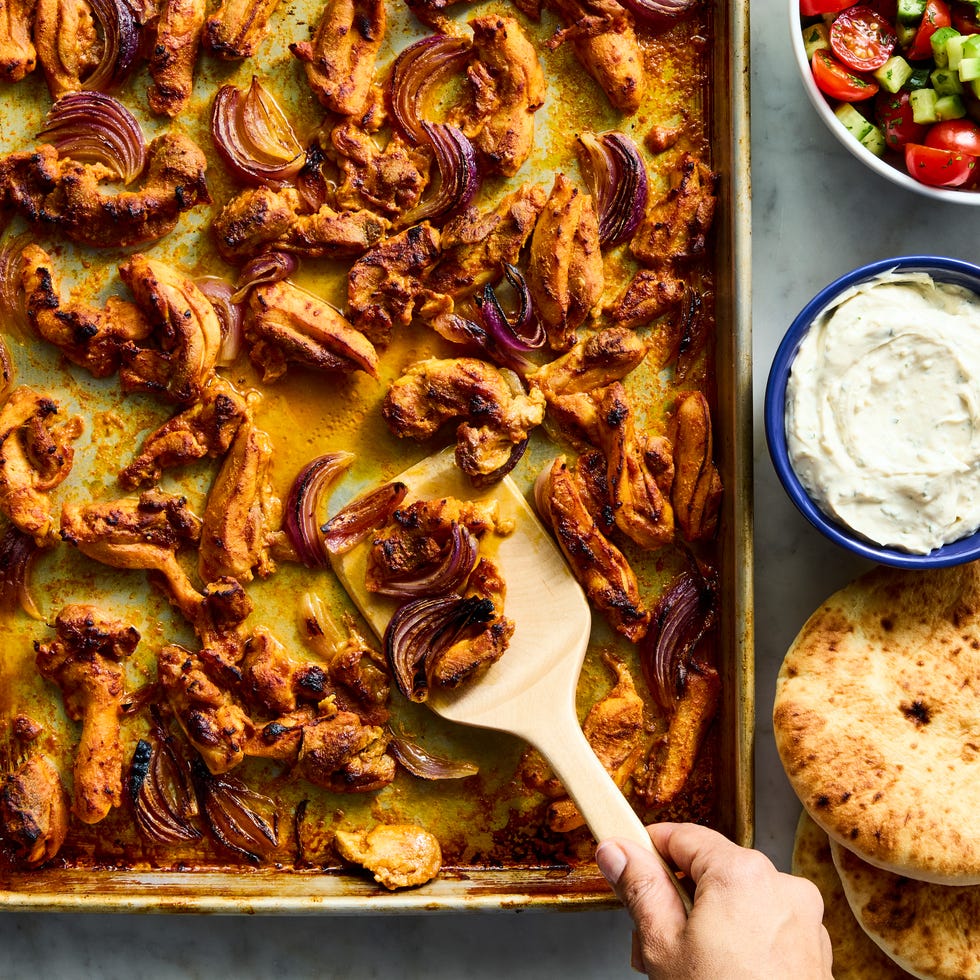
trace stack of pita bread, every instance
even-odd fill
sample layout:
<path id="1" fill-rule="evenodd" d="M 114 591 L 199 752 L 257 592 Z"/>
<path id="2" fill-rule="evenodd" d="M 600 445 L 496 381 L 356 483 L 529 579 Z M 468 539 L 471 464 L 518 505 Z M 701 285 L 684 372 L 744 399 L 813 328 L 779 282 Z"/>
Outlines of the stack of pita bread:
<path id="1" fill-rule="evenodd" d="M 825 899 L 825 922 L 834 944 L 836 978 L 907 977 L 980 980 L 980 562 L 954 568 L 915 572 L 877 568 L 835 594 L 810 617 L 787 654 L 778 677 L 773 719 L 777 746 L 787 774 L 806 811 L 797 830 L 794 870 L 816 882 Z"/>

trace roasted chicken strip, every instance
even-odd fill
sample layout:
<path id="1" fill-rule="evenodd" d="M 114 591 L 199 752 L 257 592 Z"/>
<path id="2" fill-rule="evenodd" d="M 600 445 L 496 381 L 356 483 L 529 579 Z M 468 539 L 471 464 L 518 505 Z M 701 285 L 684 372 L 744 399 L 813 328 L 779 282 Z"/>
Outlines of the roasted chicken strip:
<path id="1" fill-rule="evenodd" d="M 206 0 L 163 0 L 157 20 L 156 35 L 149 56 L 149 70 L 153 83 L 149 93 L 149 104 L 152 112 L 174 118 L 187 106 L 192 93 L 194 69 L 207 8 Z"/>
<path id="2" fill-rule="evenodd" d="M 58 283 L 50 256 L 41 247 L 31 244 L 22 251 L 21 282 L 28 319 L 41 337 L 59 348 L 69 361 L 88 370 L 96 378 L 108 377 L 119 369 L 121 350 L 127 343 L 145 340 L 153 327 L 136 305 L 111 295 L 102 308 L 80 303 L 62 302 Z"/>
<path id="3" fill-rule="evenodd" d="M 175 556 L 182 547 L 198 543 L 201 533 L 201 521 L 190 511 L 184 498 L 153 490 L 132 497 L 86 505 L 67 503 L 62 507 L 61 536 L 85 555 L 110 567 L 156 571 L 163 576 L 170 599 L 192 623 L 200 612 L 202 597 L 196 590 Z"/>
<path id="4" fill-rule="evenodd" d="M 56 637 L 50 643 L 35 643 L 37 667 L 42 676 L 58 685 L 62 692 L 66 713 L 72 720 L 81 722 L 82 728 L 73 769 L 73 813 L 82 821 L 89 824 L 97 823 L 122 802 L 122 744 L 120 738 L 120 721 L 124 691 L 124 674 L 120 661 L 134 651 L 141 637 L 132 625 L 109 617 L 92 605 L 69 605 L 59 613 L 55 622 Z"/>
<path id="5" fill-rule="evenodd" d="M 546 82 L 534 47 L 523 32 L 517 19 L 489 14 L 469 20 L 473 33 L 473 45 L 467 73 L 472 92 L 472 102 L 452 117 L 471 140 L 487 171 L 505 176 L 515 175 L 531 153 L 534 140 L 534 113 L 543 105 L 546 94 Z"/>
<path id="6" fill-rule="evenodd" d="M 52 100 L 56 100 L 65 94 L 82 89 L 82 84 L 98 63 L 103 52 L 104 43 L 99 37 L 90 4 L 84 0 L 35 0 L 33 32 L 37 53 Z"/>
<path id="7" fill-rule="evenodd" d="M 575 576 L 592 602 L 607 618 L 614 629 L 633 642 L 643 638 L 649 625 L 650 613 L 644 607 L 635 575 L 622 553 L 601 532 L 585 505 L 583 494 L 563 458 L 559 457 L 540 476 L 535 488 L 535 499 L 539 513 L 552 530 Z"/>
<path id="8" fill-rule="evenodd" d="M 213 774 L 228 772 L 244 759 L 246 742 L 254 735 L 254 725 L 232 696 L 209 679 L 198 657 L 178 645 L 167 645 L 158 654 L 158 677 L 181 728 Z"/>
<path id="9" fill-rule="evenodd" d="M 203 44 L 211 53 L 227 60 L 240 60 L 253 56 L 267 33 L 270 18 L 279 4 L 279 0 L 222 0 L 218 10 L 208 18 L 203 28 Z"/>
<path id="10" fill-rule="evenodd" d="M 706 397 L 700 392 L 691 391 L 682 395 L 675 410 L 673 423 L 674 473 L 672 500 L 677 521 L 683 535 L 689 541 L 703 540 L 712 537 L 716 529 L 723 488 L 721 480 L 713 459 L 713 442 L 710 410 Z"/>
<path id="11" fill-rule="evenodd" d="M 528 383 L 543 392 L 550 403 L 554 398 L 564 395 L 594 392 L 624 378 L 642 363 L 647 353 L 647 344 L 633 332 L 622 328 L 606 328 L 578 342 L 565 354 L 546 364 L 527 376 Z"/>
<path id="12" fill-rule="evenodd" d="M 55 538 L 52 527 L 50 492 L 64 481 L 71 470 L 74 454 L 71 442 L 80 436 L 82 421 L 78 416 L 57 424 L 58 407 L 54 401 L 22 385 L 11 392 L 0 413 L 0 509 L 21 532 L 34 538 L 39 545 L 49 545 Z"/>
<path id="13" fill-rule="evenodd" d="M 422 885 L 436 877 L 441 868 L 442 854 L 438 840 L 429 832 L 417 826 L 401 824 L 379 824 L 369 831 L 356 833 L 337 830 L 334 842 L 338 853 L 343 859 L 362 866 L 372 873 L 376 881 L 389 890 Z"/>
<path id="14" fill-rule="evenodd" d="M 36 50 L 31 38 L 31 31 L 35 0 L 0 0 L 0 82 L 17 82 L 33 71 L 36 66 Z"/>
<path id="15" fill-rule="evenodd" d="M 185 465 L 190 462 L 205 458 L 219 458 L 227 452 L 240 425 L 250 417 L 248 401 L 229 382 L 214 374 L 203 390 L 200 400 L 177 414 L 145 438 L 138 454 L 119 474 L 119 484 L 130 490 L 158 482 L 164 470 Z"/>
<path id="16" fill-rule="evenodd" d="M 279 537 L 281 505 L 269 482 L 273 450 L 269 436 L 247 421 L 239 426 L 229 451 L 208 495 L 201 532 L 199 551 L 199 570 L 202 581 L 211 582 L 228 575 L 242 582 L 250 582 L 255 574 L 265 578 L 276 569 L 270 550 Z"/>
<path id="17" fill-rule="evenodd" d="M 222 339 L 221 324 L 212 304 L 191 279 L 165 263 L 137 254 L 120 267 L 120 274 L 153 326 L 152 346 L 130 343 L 123 350 L 124 365 L 119 372 L 124 391 L 143 391 L 157 394 L 169 401 L 180 404 L 194 402 L 199 398 L 213 372 Z"/>
<path id="18" fill-rule="evenodd" d="M 665 271 L 641 270 L 631 281 L 622 295 L 609 309 L 610 317 L 617 323 L 627 327 L 645 326 L 655 319 L 676 308 L 682 301 L 686 293 L 686 286 L 683 280 Z M 663 363 L 668 359 L 668 355 L 661 358 Z"/>
<path id="19" fill-rule="evenodd" d="M 350 712 L 340 711 L 333 715 L 319 718 L 303 727 L 302 742 L 294 772 L 314 784 L 335 792 L 372 792 L 389 784 L 394 778 L 396 770 L 395 760 L 386 750 L 390 738 L 383 727 L 364 725 L 358 716 Z"/>
<path id="20" fill-rule="evenodd" d="M 422 440 L 434 435 L 443 424 L 453 419 L 466 419 L 456 430 L 457 441 L 456 458 L 459 468 L 473 479 L 491 478 L 508 463 L 514 450 L 527 439 L 529 431 L 542 422 L 544 415 L 544 396 L 536 389 L 525 395 L 516 381 L 513 386 L 497 368 L 473 357 L 449 359 L 430 359 L 416 363 L 391 386 L 382 406 L 382 415 L 394 435 Z"/>
<path id="21" fill-rule="evenodd" d="M 13 771 L 0 778 L 0 835 L 12 846 L 20 862 L 30 868 L 38 867 L 56 856 L 66 838 L 70 816 L 68 796 L 56 767 L 46 754 L 34 753 Z"/>
<path id="22" fill-rule="evenodd" d="M 591 196 L 581 191 L 564 174 L 558 173 L 546 205 L 538 219 L 532 238 L 527 280 L 538 314 L 546 327 L 549 345 L 556 351 L 568 350 L 575 342 L 575 332 L 584 322 L 601 297 L 604 279 L 602 258 L 598 238 L 598 221 Z"/>
<path id="23" fill-rule="evenodd" d="M 311 89 L 324 107 L 340 115 L 356 117 L 363 113 L 369 98 L 378 52 L 385 35 L 387 20 L 384 0 L 329 0 L 317 26 L 312 41 L 290 44 L 290 51 L 303 63 Z"/>
<path id="24" fill-rule="evenodd" d="M 171 130 L 151 141 L 141 188 L 110 193 L 101 185 L 115 174 L 102 164 L 87 164 L 59 158 L 55 148 L 47 144 L 0 159 L 0 210 L 13 209 L 30 222 L 46 229 L 56 229 L 73 241 L 96 248 L 137 246 L 160 239 L 174 228 L 181 213 L 210 200 L 206 183 L 206 156 L 188 137 Z"/>
<path id="25" fill-rule="evenodd" d="M 297 363 L 317 370 L 347 373 L 360 370 L 376 378 L 378 373 L 378 356 L 372 343 L 332 306 L 318 297 L 288 282 L 262 284 L 251 291 L 245 328 L 250 360 L 262 373 L 263 382 L 270 383 L 279 380 L 286 372 L 289 363 Z"/>
<path id="26" fill-rule="evenodd" d="M 389 225 L 387 220 L 367 210 L 336 210 L 327 203 L 314 213 L 306 213 L 299 193 L 292 187 L 277 191 L 270 188 L 255 188 L 239 194 L 224 207 L 215 220 L 213 226 L 219 253 L 229 262 L 241 263 L 263 251 L 274 250 L 286 251 L 313 258 L 343 258 L 361 255 L 382 239 Z"/>
<path id="27" fill-rule="evenodd" d="M 242 672 L 241 693 L 246 702 L 271 715 L 282 715 L 295 711 L 301 702 L 319 703 L 329 694 L 326 672 L 322 666 L 307 660 L 301 660 L 287 652 L 284 646 L 264 628 L 260 628 L 248 641 L 241 666 Z"/>

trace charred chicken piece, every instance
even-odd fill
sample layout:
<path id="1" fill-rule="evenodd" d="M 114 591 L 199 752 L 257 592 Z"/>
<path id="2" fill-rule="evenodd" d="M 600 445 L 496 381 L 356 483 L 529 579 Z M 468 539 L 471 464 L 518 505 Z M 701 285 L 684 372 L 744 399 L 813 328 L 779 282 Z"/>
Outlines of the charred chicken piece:
<path id="1" fill-rule="evenodd" d="M 201 521 L 189 510 L 185 498 L 149 489 L 138 496 L 85 505 L 66 503 L 61 512 L 61 537 L 91 559 L 116 568 L 154 571 L 162 574 L 170 599 L 192 623 L 200 612 L 202 599 L 175 556 L 181 548 L 198 543 L 201 533 Z"/>
<path id="2" fill-rule="evenodd" d="M 286 373 L 289 362 L 320 370 L 348 373 L 359 370 L 378 378 L 378 356 L 372 343 L 349 323 L 334 307 L 303 289 L 287 282 L 261 284 L 251 291 L 245 331 L 250 360 L 262 373 L 263 381 L 269 384 L 278 380 Z"/>
<path id="3" fill-rule="evenodd" d="M 71 470 L 74 454 L 71 444 L 81 433 L 81 418 L 74 417 L 59 425 L 56 420 L 58 409 L 56 402 L 22 385 L 12 391 L 0 411 L 0 509 L 20 531 L 33 537 L 39 546 L 49 544 L 55 539 L 52 528 L 50 492 L 64 481 Z"/>
<path id="4" fill-rule="evenodd" d="M 333 128 L 326 151 L 338 167 L 340 180 L 335 192 L 335 205 L 343 211 L 366 209 L 393 217 L 408 211 L 418 203 L 428 183 L 431 154 L 426 146 L 413 147 L 397 134 L 391 136 L 384 148 L 379 147 L 375 137 L 351 120 L 345 120 Z"/>
<path id="5" fill-rule="evenodd" d="M 474 36 L 467 74 L 472 90 L 472 102 L 453 118 L 473 144 L 487 172 L 510 176 L 515 175 L 531 153 L 534 139 L 534 112 L 543 105 L 546 93 L 546 81 L 535 50 L 515 18 L 490 15 L 469 20 Z"/>
<path id="6" fill-rule="evenodd" d="M 376 59 L 385 34 L 387 21 L 384 0 L 329 0 L 317 26 L 312 42 L 290 44 L 290 50 L 304 65 L 308 82 L 316 97 L 325 108 L 340 115 L 359 117 L 366 107 L 373 82 Z"/>
<path id="7" fill-rule="evenodd" d="M 613 106 L 628 115 L 635 113 L 640 106 L 644 87 L 643 53 L 636 36 L 632 16 L 614 0 L 546 0 L 545 5 L 557 12 L 567 26 L 552 43 L 559 44 L 570 38 L 576 57 L 603 90 Z"/>
<path id="8" fill-rule="evenodd" d="M 720 476 L 713 462 L 713 441 L 709 404 L 701 392 L 687 392 L 680 398 L 674 417 L 674 472 L 672 500 L 677 521 L 683 535 L 689 541 L 703 540 L 713 536 L 716 529 L 723 488 Z"/>
<path id="9" fill-rule="evenodd" d="M 28 319 L 42 338 L 60 349 L 69 361 L 87 370 L 96 378 L 108 377 L 118 370 L 123 345 L 145 339 L 153 329 L 137 306 L 112 295 L 102 308 L 71 302 L 63 303 L 50 256 L 40 247 L 32 244 L 25 247 L 22 253 L 21 282 Z"/>
<path id="10" fill-rule="evenodd" d="M 448 19 L 443 12 L 449 8 L 461 2 L 472 2 L 472 0 L 406 0 L 408 7 L 420 22 L 442 33 L 448 33 Z"/>
<path id="11" fill-rule="evenodd" d="M 192 624 L 201 644 L 199 656 L 202 665 L 208 676 L 222 687 L 234 689 L 241 683 L 242 673 L 240 666 L 250 636 L 241 626 L 253 611 L 253 603 L 241 583 L 229 576 L 206 584 L 199 610 Z"/>
<path id="12" fill-rule="evenodd" d="M 647 353 L 647 344 L 631 331 L 614 327 L 605 329 L 577 342 L 567 353 L 544 365 L 527 377 L 528 383 L 544 393 L 549 402 L 563 395 L 594 392 L 624 378 L 642 363 Z"/>
<path id="13" fill-rule="evenodd" d="M 81 90 L 83 81 L 97 65 L 103 50 L 103 42 L 99 37 L 90 5 L 84 0 L 36 0 L 34 7 L 34 41 L 37 48 L 37 56 L 43 70 L 51 98 L 56 100 L 66 93 Z"/>
<path id="14" fill-rule="evenodd" d="M 273 250 L 286 251 L 313 258 L 343 258 L 361 255 L 381 240 L 389 226 L 389 221 L 367 210 L 336 210 L 327 203 L 311 214 L 306 210 L 299 194 L 293 187 L 277 191 L 270 188 L 258 188 L 245 191 L 228 202 L 213 223 L 218 250 L 224 260 L 240 264 L 264 251 Z"/>
<path id="15" fill-rule="evenodd" d="M 198 656 L 177 645 L 167 645 L 158 654 L 158 677 L 179 724 L 194 748 L 198 751 L 212 775 L 227 772 L 244 760 L 246 742 L 255 734 L 252 722 L 230 694 L 209 679 Z"/>
<path id="16" fill-rule="evenodd" d="M 35 0 L 0 0 L 0 82 L 17 82 L 33 71 L 36 66 L 36 50 L 31 39 L 31 31 Z"/>
<path id="17" fill-rule="evenodd" d="M 438 840 L 429 832 L 418 826 L 402 824 L 380 825 L 367 832 L 354 833 L 337 830 L 335 837 L 335 845 L 338 853 L 343 859 L 362 866 L 371 872 L 378 883 L 390 890 L 422 885 L 436 877 L 441 869 L 442 855 Z"/>
<path id="18" fill-rule="evenodd" d="M 615 676 L 616 683 L 612 690 L 590 709 L 583 724 L 583 731 L 593 750 L 618 787 L 622 789 L 641 760 L 646 746 L 644 731 L 644 704 L 636 689 L 632 676 L 626 664 L 618 658 L 606 652 L 602 660 Z M 568 832 L 584 825 L 584 820 L 571 799 L 562 799 L 549 806 L 548 826 L 555 832 Z"/>
<path id="19" fill-rule="evenodd" d="M 606 458 L 609 500 L 617 527 L 642 548 L 650 550 L 661 547 L 673 540 L 674 530 L 673 512 L 670 505 L 664 498 L 653 474 L 648 471 L 644 451 L 634 431 L 633 414 L 622 385 L 617 382 L 604 390 L 598 405 L 598 428 L 601 448 Z"/>
<path id="20" fill-rule="evenodd" d="M 158 17 L 155 39 L 149 54 L 149 72 L 153 82 L 149 92 L 149 104 L 152 112 L 174 118 L 186 107 L 192 94 L 194 69 L 207 9 L 206 0 L 163 0 Z"/>
<path id="21" fill-rule="evenodd" d="M 122 746 L 120 738 L 121 706 L 124 694 L 124 674 L 120 661 L 134 651 L 140 639 L 139 631 L 122 621 L 110 618 L 91 605 L 69 605 L 59 613 L 55 623 L 56 638 L 49 643 L 35 643 L 37 667 L 42 676 L 58 685 L 62 692 L 66 713 L 72 720 L 81 722 L 82 728 L 73 769 L 73 812 L 82 821 L 89 824 L 97 823 L 122 801 Z"/>
<path id="22" fill-rule="evenodd" d="M 569 350 L 575 342 L 575 332 L 584 322 L 601 297 L 604 279 L 602 258 L 598 238 L 598 221 L 591 196 L 581 191 L 563 173 L 556 176 L 548 201 L 537 222 L 532 238 L 527 280 L 537 311 L 546 328 L 550 346 L 557 351 Z"/>
<path id="23" fill-rule="evenodd" d="M 165 469 L 175 468 L 203 458 L 219 458 L 227 452 L 238 429 L 250 416 L 247 399 L 241 395 L 226 381 L 215 374 L 203 389 L 200 400 L 174 416 L 145 438 L 138 454 L 118 475 L 121 486 L 131 490 L 158 482 Z"/>
<path id="24" fill-rule="evenodd" d="M 720 177 L 692 154 L 686 152 L 681 159 L 679 167 L 670 177 L 671 186 L 664 199 L 650 209 L 633 238 L 629 247 L 638 261 L 653 268 L 689 261 L 704 253 L 708 234 L 714 219 Z"/>
<path id="25" fill-rule="evenodd" d="M 558 457 L 549 469 L 543 472 L 535 489 L 535 498 L 540 515 L 551 528 L 575 576 L 596 608 L 605 615 L 614 629 L 635 643 L 644 636 L 649 625 L 650 613 L 644 607 L 635 575 L 622 553 L 602 533 L 585 505 L 583 494 L 563 458 Z"/>
<path id="26" fill-rule="evenodd" d="M 352 324 L 376 344 L 386 344 L 394 328 L 409 326 L 418 305 L 432 294 L 422 283 L 423 277 L 435 266 L 440 254 L 440 233 L 426 221 L 388 239 L 361 257 L 351 268 L 348 278 L 348 305 Z"/>
<path id="27" fill-rule="evenodd" d="M 631 281 L 622 296 L 610 308 L 609 315 L 616 323 L 632 328 L 645 325 L 676 308 L 685 299 L 686 287 L 684 281 L 665 271 L 641 270 Z M 660 359 L 664 362 L 670 358 L 668 354 Z"/>
<path id="28" fill-rule="evenodd" d="M 302 661 L 290 655 L 279 641 L 266 630 L 261 628 L 248 640 L 242 665 L 242 696 L 245 701 L 272 715 L 283 715 L 295 711 L 301 702 L 318 703 L 329 695 L 326 672 L 322 666 L 309 661 Z"/>
<path id="29" fill-rule="evenodd" d="M 279 4 L 279 0 L 222 0 L 218 10 L 205 21 L 203 32 L 203 42 L 206 49 L 215 55 L 227 60 L 240 60 L 253 56 L 266 35 L 270 18 Z"/>
<path id="30" fill-rule="evenodd" d="M 394 778 L 396 767 L 395 759 L 386 752 L 389 738 L 384 728 L 364 724 L 355 713 L 341 711 L 331 716 L 319 718 L 303 727 L 302 742 L 294 772 L 314 784 L 335 792 L 371 792 L 388 785 Z"/>
<path id="31" fill-rule="evenodd" d="M 57 855 L 67 835 L 70 816 L 68 796 L 56 767 L 46 754 L 37 753 L 32 755 L 13 771 L 0 778 L 0 833 L 13 847 L 19 861 L 28 868 L 35 868 L 49 861 Z"/>
<path id="32" fill-rule="evenodd" d="M 213 372 L 222 339 L 220 322 L 212 304 L 191 279 L 164 263 L 137 253 L 121 267 L 119 273 L 152 323 L 154 346 L 138 346 L 132 342 L 123 349 L 124 365 L 119 372 L 123 391 L 143 391 L 153 393 L 179 405 L 198 401 Z"/>
<path id="33" fill-rule="evenodd" d="M 207 162 L 201 150 L 188 137 L 170 130 L 149 143 L 147 168 L 140 189 L 110 193 L 101 185 L 115 175 L 102 164 L 86 164 L 58 157 L 56 150 L 48 144 L 0 159 L 0 210 L 13 209 L 30 222 L 45 229 L 56 229 L 72 241 L 97 248 L 138 246 L 158 240 L 174 229 L 180 214 L 210 200 L 205 179 Z"/>
<path id="34" fill-rule="evenodd" d="M 281 505 L 269 482 L 273 448 L 267 434 L 246 422 L 239 426 L 229 451 L 208 495 L 200 537 L 199 568 L 202 581 L 211 582 L 228 575 L 242 582 L 250 582 L 255 574 L 265 578 L 276 569 L 270 550 L 278 539 Z"/>
<path id="35" fill-rule="evenodd" d="M 452 419 L 466 419 L 456 430 L 457 441 L 456 460 L 461 470 L 473 479 L 490 478 L 508 463 L 515 448 L 526 440 L 531 429 L 540 424 L 544 416 L 544 397 L 537 389 L 526 395 L 517 383 L 512 387 L 500 370 L 476 358 L 449 359 L 430 359 L 416 363 L 392 385 L 383 403 L 382 414 L 392 432 L 398 436 L 422 440 L 434 435 L 444 423 Z"/>

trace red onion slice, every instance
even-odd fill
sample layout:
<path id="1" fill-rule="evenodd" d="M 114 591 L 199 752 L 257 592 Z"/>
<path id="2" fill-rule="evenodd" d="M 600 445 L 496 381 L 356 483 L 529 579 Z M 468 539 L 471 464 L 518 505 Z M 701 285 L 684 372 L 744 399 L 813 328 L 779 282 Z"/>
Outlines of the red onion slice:
<path id="1" fill-rule="evenodd" d="M 382 486 L 351 502 L 321 527 L 327 552 L 332 555 L 344 554 L 386 523 L 407 494 L 407 486 L 399 481 Z"/>
<path id="2" fill-rule="evenodd" d="M 399 763 L 414 776 L 428 780 L 455 779 L 466 778 L 479 773 L 479 767 L 472 762 L 455 760 L 433 753 L 414 740 L 409 738 L 405 734 L 392 730 L 389 749 Z"/>
<path id="3" fill-rule="evenodd" d="M 475 151 L 468 138 L 455 126 L 448 124 L 422 122 L 421 127 L 434 151 L 439 174 L 438 190 L 401 218 L 401 225 L 408 226 L 427 220 L 438 222 L 466 208 L 470 203 L 480 184 Z"/>
<path id="4" fill-rule="evenodd" d="M 347 452 L 335 452 L 320 456 L 309 463 L 302 469 L 294 481 L 284 506 L 284 529 L 301 562 L 309 568 L 324 567 L 329 563 L 329 554 L 318 526 L 318 514 L 325 491 L 355 461 L 355 456 Z"/>
<path id="5" fill-rule="evenodd" d="M 13 525 L 9 525 L 0 539 L 0 608 L 10 611 L 18 606 L 28 615 L 37 620 L 42 619 L 30 590 L 30 575 L 35 558 L 41 549 L 30 535 L 25 534 Z"/>
<path id="6" fill-rule="evenodd" d="M 207 298 L 217 314 L 221 327 L 222 340 L 216 361 L 217 366 L 229 366 L 237 360 L 241 352 L 243 341 L 244 308 L 235 298 L 235 293 L 230 283 L 221 277 L 205 276 L 195 280 L 195 284 Z"/>
<path id="7" fill-rule="evenodd" d="M 145 168 L 147 148 L 142 127 L 129 110 L 114 97 L 95 91 L 81 91 L 62 96 L 50 109 L 38 138 L 54 146 L 60 156 L 87 163 L 100 163 L 110 168 L 120 180 L 127 184 L 138 178 Z"/>
<path id="8" fill-rule="evenodd" d="M 648 198 L 648 181 L 644 162 L 636 145 L 630 138 L 619 132 L 609 132 L 599 135 L 585 132 L 578 137 L 583 174 L 595 201 L 599 219 L 599 240 L 601 246 L 608 247 L 619 245 L 631 238 L 644 216 Z"/>
<path id="9" fill-rule="evenodd" d="M 682 17 L 698 5 L 702 0 L 619 0 L 622 6 L 631 12 L 640 23 L 650 26 L 666 26 Z"/>
<path id="10" fill-rule="evenodd" d="M 389 576 L 382 581 L 376 591 L 382 595 L 403 599 L 431 596 L 460 591 L 467 581 L 479 558 L 479 542 L 464 525 L 453 522 L 450 539 L 444 548 L 441 558 L 435 565 L 420 569 L 410 576 Z"/>
<path id="11" fill-rule="evenodd" d="M 242 269 L 236 282 L 236 288 L 231 298 L 234 303 L 243 303 L 249 290 L 257 285 L 282 281 L 294 274 L 299 267 L 299 259 L 290 253 L 275 251 L 263 252 L 249 261 Z"/>
<path id="12" fill-rule="evenodd" d="M 103 40 L 103 52 L 98 64 L 82 83 L 82 89 L 89 91 L 104 91 L 118 87 L 133 71 L 139 58 L 142 42 L 142 31 L 133 7 L 125 0 L 88 0 L 93 14 L 100 27 Z"/>

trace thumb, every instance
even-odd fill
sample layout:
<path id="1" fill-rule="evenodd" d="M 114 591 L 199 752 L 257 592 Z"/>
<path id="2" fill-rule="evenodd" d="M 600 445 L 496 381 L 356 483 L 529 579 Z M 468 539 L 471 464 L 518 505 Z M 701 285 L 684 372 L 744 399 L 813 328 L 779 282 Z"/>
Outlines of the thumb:
<path id="1" fill-rule="evenodd" d="M 674 946 L 687 925 L 687 914 L 674 886 L 668 878 L 668 873 L 654 854 L 627 840 L 612 837 L 600 843 L 596 853 L 598 867 L 632 917 L 642 946 L 648 949 L 666 950 Z"/>

